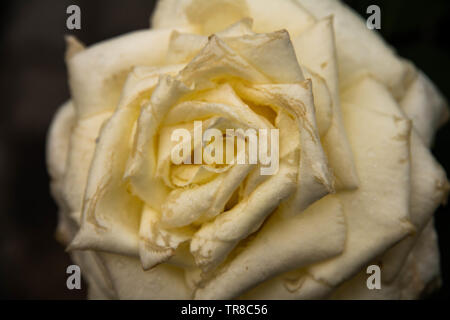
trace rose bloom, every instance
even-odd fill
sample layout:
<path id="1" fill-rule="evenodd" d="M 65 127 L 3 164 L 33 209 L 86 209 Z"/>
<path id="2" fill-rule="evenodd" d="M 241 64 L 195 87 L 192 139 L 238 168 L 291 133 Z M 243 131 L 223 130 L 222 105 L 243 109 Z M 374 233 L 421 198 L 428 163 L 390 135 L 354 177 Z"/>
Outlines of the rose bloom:
<path id="1" fill-rule="evenodd" d="M 433 212 L 446 198 L 448 187 L 446 175 L 429 150 L 435 131 L 447 118 L 446 102 L 428 78 L 409 62 L 400 58 L 354 13 L 338 1 L 328 0 L 160 0 L 152 20 L 152 29 L 135 32 L 86 48 L 74 38 L 68 37 L 67 61 L 71 98 L 57 113 L 50 130 L 48 144 L 48 165 L 52 180 L 51 189 L 61 211 L 57 235 L 65 244 L 89 285 L 89 297 L 93 299 L 318 299 L 416 299 L 439 285 L 439 256 L 433 224 Z M 202 121 L 203 129 L 215 128 L 224 132 L 228 128 L 279 129 L 279 169 L 272 175 L 261 175 L 261 164 L 175 164 L 171 161 L 172 131 L 181 128 L 192 132 L 194 121 Z M 382 290 L 368 290 L 366 268 L 374 264 L 381 266 Z"/>

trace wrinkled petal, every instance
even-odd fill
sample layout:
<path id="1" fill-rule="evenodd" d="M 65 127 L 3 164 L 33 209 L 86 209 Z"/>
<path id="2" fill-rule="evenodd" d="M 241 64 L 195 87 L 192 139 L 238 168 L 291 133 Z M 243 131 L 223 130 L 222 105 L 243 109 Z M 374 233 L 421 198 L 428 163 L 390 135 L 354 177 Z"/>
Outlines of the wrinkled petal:
<path id="1" fill-rule="evenodd" d="M 82 51 L 67 60 L 71 93 L 78 116 L 83 118 L 107 111 L 114 111 L 120 97 L 121 89 L 124 84 L 128 74 L 135 65 L 150 66 L 159 66 L 164 62 L 170 37 L 172 30 L 146 30 L 135 32 L 97 44 Z"/>
<path id="2" fill-rule="evenodd" d="M 395 101 L 386 89 L 375 80 L 366 78 L 344 93 L 343 101 L 344 122 L 349 134 L 349 138 L 353 151 L 360 180 L 359 190 L 337 194 L 343 204 L 348 228 L 346 245 L 343 253 L 339 256 L 309 268 L 309 272 L 314 278 L 334 286 L 340 283 L 356 273 L 369 261 L 414 231 L 414 227 L 410 219 L 409 203 L 410 199 L 410 142 L 411 122 L 404 117 Z"/>
<path id="3" fill-rule="evenodd" d="M 227 299 L 238 296 L 254 286 L 267 280 L 281 273 L 332 257 L 342 252 L 346 236 L 346 230 L 345 219 L 341 204 L 337 198 L 331 197 L 326 197 L 314 204 L 301 214 L 286 219 L 276 215 L 272 217 L 257 234 L 255 238 L 245 245 L 244 249 L 209 281 L 201 288 L 196 291 L 195 299 Z M 265 299 L 264 295 L 259 296 L 255 288 L 255 292 L 246 297 Z M 271 299 L 279 295 L 273 295 Z"/>
<path id="4" fill-rule="evenodd" d="M 413 69 L 409 64 L 398 58 L 394 52 L 377 33 L 367 28 L 363 19 L 349 9 L 346 5 L 339 1 L 331 0 L 297 0 L 295 1 L 303 6 L 318 19 L 333 15 L 336 41 L 336 45 L 338 53 L 338 63 L 340 84 L 342 88 L 349 86 L 358 78 L 367 74 L 372 76 L 387 86 L 396 98 L 400 98 L 404 95 L 407 85 L 414 75 Z"/>
<path id="5" fill-rule="evenodd" d="M 449 113 L 446 102 L 435 86 L 431 82 L 423 73 L 420 72 L 408 89 L 400 104 L 403 110 L 412 121 L 415 128 L 427 147 L 430 147 L 436 130 L 444 123 L 448 120 Z"/>
<path id="6" fill-rule="evenodd" d="M 262 33 L 267 32 L 271 32 L 282 29 L 287 29 L 291 35 L 296 35 L 313 23 L 315 19 L 300 4 L 295 1 L 289 0 L 215 0 L 161 0 L 158 4 L 152 19 L 152 26 L 157 29 L 164 28 L 182 27 L 187 29 L 191 32 L 209 35 L 223 29 L 239 20 L 250 16 L 254 21 L 254 31 Z"/>
<path id="7" fill-rule="evenodd" d="M 411 135 L 411 161 L 411 184 L 410 215 L 411 221 L 414 225 L 417 231 L 415 235 L 407 238 L 385 253 L 382 261 L 383 265 L 383 281 L 387 283 L 392 281 L 402 267 L 410 251 L 416 242 L 422 230 L 429 221 L 437 207 L 444 202 L 450 189 L 445 172 L 441 166 L 436 162 L 431 153 L 414 130 Z"/>
<path id="8" fill-rule="evenodd" d="M 368 290 L 366 284 L 368 274 L 363 270 L 356 276 L 350 280 L 344 283 L 331 295 L 330 299 L 347 300 L 352 300 L 359 299 L 364 300 L 371 299 L 369 300 L 389 299 L 393 300 L 404 299 L 418 299 L 431 292 L 439 286 L 440 282 L 439 276 L 440 272 L 439 259 L 439 249 L 437 245 L 437 238 L 432 219 L 421 233 L 414 247 L 408 252 L 408 256 L 396 278 L 390 284 L 382 284 L 381 290 Z M 384 277 L 384 268 L 382 272 Z"/>
<path id="9" fill-rule="evenodd" d="M 141 264 L 137 259 L 125 256 L 104 253 L 101 257 L 107 271 L 110 275 L 112 281 L 117 292 L 117 298 L 122 300 L 139 299 L 157 300 L 161 299 L 190 299 L 191 294 L 185 283 L 183 273 L 181 269 L 171 265 L 163 264 L 159 265 L 152 269 L 147 271 L 143 271 Z"/>
<path id="10" fill-rule="evenodd" d="M 336 178 L 336 186 L 337 190 L 348 190 L 355 189 L 358 185 L 358 178 L 352 154 L 345 129 L 342 120 L 340 101 L 338 74 L 338 64 L 336 56 L 336 49 L 332 18 L 325 18 L 314 25 L 293 39 L 293 42 L 300 64 L 308 69 L 312 76 L 315 103 L 318 120 L 322 118 L 322 114 L 330 113 L 330 122 L 325 135 L 322 139 L 323 146 L 329 160 L 329 164 Z M 328 93 L 330 96 L 331 110 L 327 112 L 324 108 L 323 98 Z M 320 82 L 325 82 L 326 89 L 319 90 L 324 85 Z"/>
<path id="11" fill-rule="evenodd" d="M 305 81 L 304 83 L 292 85 L 266 85 L 240 86 L 237 90 L 242 96 L 262 105 L 268 105 L 274 108 L 279 108 L 289 113 L 297 119 L 297 129 L 286 130 L 291 137 L 298 129 L 299 136 L 299 140 L 291 138 L 281 139 L 280 146 L 280 157 L 290 152 L 292 148 L 300 148 L 300 158 L 298 172 L 298 185 L 297 190 L 293 198 L 286 207 L 286 215 L 299 213 L 306 208 L 312 203 L 327 194 L 334 191 L 333 179 L 328 166 L 327 160 L 321 145 L 314 115 L 312 90 L 310 81 Z M 283 134 L 284 124 L 280 126 L 280 138 Z M 300 146 L 295 146 L 296 142 Z"/>

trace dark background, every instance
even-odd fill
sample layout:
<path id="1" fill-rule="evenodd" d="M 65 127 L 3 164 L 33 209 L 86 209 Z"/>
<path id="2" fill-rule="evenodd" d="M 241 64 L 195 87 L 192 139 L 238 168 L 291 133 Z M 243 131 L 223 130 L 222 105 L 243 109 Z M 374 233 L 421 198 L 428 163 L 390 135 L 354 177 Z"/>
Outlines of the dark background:
<path id="1" fill-rule="evenodd" d="M 82 290 L 69 291 L 66 287 L 66 268 L 71 262 L 63 247 L 55 241 L 54 232 L 56 225 L 57 209 L 49 194 L 48 187 L 49 181 L 45 164 L 45 141 L 49 124 L 59 105 L 69 98 L 64 61 L 64 35 L 69 32 L 66 28 L 66 7 L 73 3 L 81 7 L 82 30 L 72 32 L 83 42 L 89 45 L 108 38 L 138 29 L 147 28 L 154 1 L 146 0 L 120 1 L 116 0 L 78 1 L 56 0 L 20 0 L 15 2 L 1 1 L 0 78 L 0 298 L 13 299 L 77 299 L 86 297 L 85 284 Z M 446 96 L 450 99 L 450 45 L 447 34 L 447 26 L 450 22 L 450 0 L 415 1 L 411 0 L 347 0 L 346 2 L 362 15 L 367 17 L 366 8 L 373 3 L 379 5 L 382 13 L 382 26 L 381 33 L 398 51 L 400 55 L 411 60 L 431 78 Z M 441 262 L 444 286 L 429 298 L 436 299 L 450 299 L 450 207 L 441 207 L 436 214 L 436 223 L 441 251 Z M 450 124 L 439 131 L 432 153 L 450 174 Z"/>

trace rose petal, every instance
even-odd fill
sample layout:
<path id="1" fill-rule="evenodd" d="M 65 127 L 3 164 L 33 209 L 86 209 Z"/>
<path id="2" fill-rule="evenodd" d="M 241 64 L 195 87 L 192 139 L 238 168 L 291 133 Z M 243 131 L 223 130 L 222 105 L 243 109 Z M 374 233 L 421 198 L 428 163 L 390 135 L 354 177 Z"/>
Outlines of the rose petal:
<path id="1" fill-rule="evenodd" d="M 340 1 L 330 0 L 296 0 L 296 2 L 302 5 L 318 19 L 333 15 L 338 56 L 339 78 L 341 83 L 341 87 L 345 88 L 358 78 L 366 73 L 368 73 L 387 86 L 396 98 L 401 98 L 405 92 L 407 83 L 414 77 L 414 71 L 412 67 L 397 57 L 393 51 L 376 32 L 367 28 L 363 20 Z"/>
<path id="2" fill-rule="evenodd" d="M 410 215 L 411 221 L 416 228 L 417 232 L 414 236 L 409 237 L 405 239 L 384 254 L 382 262 L 383 266 L 383 282 L 387 283 L 392 281 L 396 277 L 407 257 L 410 251 L 417 240 L 421 231 L 429 221 L 437 208 L 446 198 L 450 188 L 447 179 L 446 174 L 442 167 L 436 162 L 431 153 L 419 137 L 414 129 L 411 135 L 411 186 L 410 209 Z"/>
<path id="3" fill-rule="evenodd" d="M 358 178 L 352 154 L 345 129 L 343 125 L 341 112 L 339 91 L 338 72 L 338 64 L 336 60 L 336 51 L 332 18 L 324 18 L 292 40 L 294 45 L 298 59 L 303 66 L 312 71 L 312 77 L 316 110 L 319 108 L 323 108 L 323 104 L 320 103 L 324 92 L 317 92 L 320 83 L 316 78 L 321 78 L 325 80 L 328 90 L 331 95 L 332 111 L 331 123 L 326 135 L 322 139 L 324 149 L 329 160 L 329 164 L 336 178 L 336 186 L 337 190 L 350 190 L 355 189 L 358 185 Z M 316 114 L 320 115 L 328 111 L 319 109 Z M 316 97 L 320 94 L 320 98 Z"/>
<path id="4" fill-rule="evenodd" d="M 361 271 L 358 275 L 343 284 L 332 294 L 331 299 L 348 300 L 360 299 L 365 300 L 392 299 L 390 300 L 407 299 L 418 299 L 425 293 L 429 292 L 435 288 L 439 283 L 439 275 L 440 271 L 439 260 L 439 249 L 437 245 L 437 237 L 434 228 L 433 218 L 424 230 L 420 233 L 417 242 L 409 253 L 406 262 L 402 267 L 396 278 L 389 284 L 383 283 L 380 290 L 368 290 L 366 284 L 368 275 L 365 270 Z M 384 276 L 384 266 L 383 264 L 382 275 L 382 280 Z"/>
<path id="5" fill-rule="evenodd" d="M 269 105 L 275 108 L 279 108 L 288 112 L 298 121 L 295 129 L 287 130 L 282 130 L 286 124 L 279 126 L 281 139 L 284 131 L 289 136 L 295 135 L 296 130 L 300 135 L 300 140 L 289 138 L 280 141 L 280 157 L 291 152 L 294 149 L 299 147 L 301 152 L 298 173 L 298 186 L 295 195 L 285 207 L 285 215 L 300 213 L 312 203 L 327 194 L 334 191 L 333 182 L 333 178 L 329 170 L 326 157 L 323 150 L 319 139 L 318 132 L 314 115 L 314 109 L 311 84 L 309 80 L 300 84 L 284 85 L 257 85 L 247 86 L 243 85 L 239 86 L 237 90 L 241 96 L 256 103 Z"/>
<path id="6" fill-rule="evenodd" d="M 70 246 L 71 249 L 93 249 L 126 254 L 137 254 L 138 237 L 141 203 L 127 192 L 127 185 L 123 179 L 123 175 L 128 157 L 131 150 L 130 142 L 133 125 L 137 119 L 139 112 L 139 108 L 118 109 L 102 129 L 90 171 L 83 206 L 80 230 Z"/>
<path id="7" fill-rule="evenodd" d="M 446 122 L 448 119 L 449 113 L 446 102 L 440 93 L 430 80 L 422 73 L 420 71 L 415 80 L 409 87 L 400 104 L 402 108 L 411 120 L 413 120 L 413 124 L 420 136 L 428 147 L 430 147 L 435 133 L 439 126 Z"/>
<path id="8" fill-rule="evenodd" d="M 172 30 L 150 30 L 146 31 L 138 31 L 97 44 L 73 56 L 67 61 L 71 94 L 79 117 L 87 117 L 101 112 L 112 111 L 116 108 L 120 95 L 121 89 L 129 72 L 135 65 L 152 66 L 159 66 L 164 62 L 170 36 Z"/>
<path id="9" fill-rule="evenodd" d="M 147 299 L 151 300 L 168 299 L 190 299 L 191 293 L 186 285 L 183 272 L 180 268 L 166 264 L 159 265 L 152 269 L 144 272 L 138 259 L 119 255 L 102 253 L 101 257 L 106 269 L 110 275 L 111 279 L 118 294 L 117 298 L 126 300 L 135 299 Z"/>
<path id="10" fill-rule="evenodd" d="M 272 33 L 256 34 L 251 34 L 235 37 L 223 38 L 223 41 L 240 55 L 244 59 L 256 69 L 268 77 L 272 83 L 289 83 L 300 82 L 304 80 L 302 72 L 297 60 L 294 49 L 287 31 L 283 30 Z"/>
<path id="11" fill-rule="evenodd" d="M 346 230 L 345 219 L 340 202 L 334 197 L 330 196 L 318 201 L 307 209 L 303 214 L 284 219 L 278 215 L 272 216 L 257 234 L 255 238 L 248 243 L 243 250 L 220 270 L 202 287 L 195 292 L 195 299 L 229 299 L 240 295 L 252 287 L 269 279 L 281 273 L 332 257 L 341 252 L 344 246 Z M 257 292 L 246 297 L 255 298 L 260 298 Z M 283 295 L 271 295 L 271 299 L 275 297 L 283 298 Z M 265 294 L 261 293 L 263 299 Z"/>
<path id="12" fill-rule="evenodd" d="M 365 264 L 415 230 L 410 220 L 409 204 L 410 198 L 410 147 L 409 142 L 411 126 L 411 122 L 404 117 L 396 102 L 387 90 L 375 80 L 369 77 L 362 80 L 343 95 L 343 111 L 345 125 L 349 133 L 349 138 L 355 158 L 356 165 L 360 179 L 360 187 L 355 191 L 337 194 L 343 203 L 348 225 L 348 235 L 344 252 L 340 256 L 313 266 L 308 271 L 314 278 L 334 286 L 349 278 L 360 270 Z"/>
<path id="13" fill-rule="evenodd" d="M 182 1 L 166 0 L 159 1 L 152 19 L 152 27 L 157 29 L 164 28 L 178 27 L 189 28 L 191 32 L 209 35 L 222 29 L 246 17 L 251 17 L 254 21 L 254 30 L 261 33 L 266 32 L 271 32 L 282 29 L 287 29 L 291 35 L 296 35 L 313 23 L 314 19 L 303 7 L 294 1 L 288 0 L 277 0 L 276 2 L 269 0 L 184 0 Z"/>
<path id="14" fill-rule="evenodd" d="M 62 189 L 65 200 L 69 208 L 71 216 L 78 224 L 80 221 L 84 195 L 88 178 L 89 171 L 96 147 L 96 142 L 102 126 L 111 116 L 111 112 L 104 112 L 88 118 L 82 119 L 78 119 L 72 130 L 70 141 L 67 161 Z"/>
<path id="15" fill-rule="evenodd" d="M 161 224 L 161 215 L 157 212 L 145 205 L 142 215 L 140 226 L 139 235 L 140 239 L 139 244 L 139 253 L 142 266 L 145 270 L 150 269 L 159 264 L 167 261 L 174 255 L 176 250 L 180 244 L 188 240 L 192 237 L 193 231 L 188 228 L 176 229 L 166 229 Z"/>

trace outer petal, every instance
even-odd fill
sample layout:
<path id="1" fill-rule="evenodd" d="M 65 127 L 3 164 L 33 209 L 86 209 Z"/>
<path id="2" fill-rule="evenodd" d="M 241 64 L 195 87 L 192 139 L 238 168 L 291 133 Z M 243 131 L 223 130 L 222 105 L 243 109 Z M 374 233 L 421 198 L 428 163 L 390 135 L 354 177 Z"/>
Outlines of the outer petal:
<path id="1" fill-rule="evenodd" d="M 57 237 L 62 243 L 67 243 L 71 240 L 69 230 L 74 221 L 70 220 L 70 210 L 63 193 L 64 179 L 69 151 L 70 136 L 72 132 L 75 121 L 75 111 L 72 102 L 68 101 L 59 108 L 53 120 L 49 130 L 47 148 L 47 165 L 51 180 L 51 192 L 59 207 L 59 220 L 57 230 Z"/>
<path id="2" fill-rule="evenodd" d="M 117 299 L 118 295 L 110 274 L 105 265 L 100 253 L 92 251 L 80 251 L 76 250 L 71 252 L 71 256 L 74 261 L 80 268 L 83 276 L 89 285 L 89 295 L 97 299 Z"/>
<path id="3" fill-rule="evenodd" d="M 102 126 L 111 116 L 112 112 L 103 112 L 88 118 L 76 120 L 70 139 L 69 149 L 63 185 L 63 190 L 64 198 L 69 208 L 71 217 L 79 224 L 82 208 L 83 198 L 87 182 L 89 169 L 93 158 L 96 146 L 96 142 Z"/>
<path id="4" fill-rule="evenodd" d="M 128 155 L 131 151 L 131 133 L 139 112 L 138 108 L 125 108 L 117 111 L 106 124 L 102 130 L 91 167 L 84 200 L 80 231 L 71 244 L 70 249 L 85 249 L 106 250 L 112 252 L 118 252 L 122 254 L 137 254 L 137 236 L 139 228 L 140 212 L 142 206 L 140 202 L 127 192 L 127 184 L 122 180 Z"/>
<path id="5" fill-rule="evenodd" d="M 383 281 L 387 283 L 392 281 L 397 275 L 404 263 L 411 249 L 416 242 L 422 230 L 430 220 L 434 212 L 437 208 L 447 197 L 449 186 L 445 172 L 441 166 L 436 162 L 431 153 L 419 137 L 414 129 L 411 135 L 411 188 L 410 211 L 411 221 L 417 229 L 417 233 L 413 236 L 407 238 L 391 249 L 385 254 L 382 261 L 383 267 Z"/>
<path id="6" fill-rule="evenodd" d="M 285 219 L 277 215 L 272 216 L 258 233 L 254 239 L 249 241 L 233 260 L 228 263 L 203 287 L 196 291 L 195 298 L 200 299 L 229 299 L 240 295 L 254 286 L 267 280 L 281 273 L 332 257 L 340 253 L 344 247 L 346 229 L 344 216 L 340 202 L 334 196 L 329 196 L 315 203 L 301 214 Z M 243 298 L 277 298 L 279 295 L 269 295 L 269 297 L 256 289 Z M 322 291 L 313 283 L 307 288 Z"/>
<path id="7" fill-rule="evenodd" d="M 342 120 L 340 103 L 338 73 L 338 64 L 336 60 L 336 52 L 332 18 L 327 18 L 318 22 L 295 38 L 293 40 L 294 47 L 300 64 L 305 67 L 312 73 L 318 75 L 312 77 L 313 83 L 313 88 L 317 89 L 319 85 L 317 78 L 324 79 L 331 98 L 331 122 L 326 134 L 322 138 L 323 146 L 329 160 L 329 164 L 333 171 L 336 177 L 336 186 L 338 190 L 343 189 L 353 189 L 357 187 L 358 183 L 358 179 L 353 157 Z M 314 96 L 316 109 L 322 107 L 317 98 L 316 93 L 323 96 L 325 92 L 314 92 Z M 319 114 L 326 111 L 320 110 Z"/>
<path id="8" fill-rule="evenodd" d="M 291 35 L 296 35 L 313 23 L 314 19 L 311 15 L 296 2 L 291 0 L 279 0 L 275 1 L 269 0 L 184 0 L 180 1 L 172 0 L 161 0 L 158 4 L 152 20 L 152 26 L 157 29 L 161 28 L 176 27 L 190 28 L 191 32 L 208 35 L 218 31 L 246 17 L 251 17 L 254 21 L 254 30 L 257 32 L 271 32 L 283 29 L 287 29 Z"/>
<path id="9" fill-rule="evenodd" d="M 75 121 L 75 110 L 72 102 L 68 101 L 60 107 L 55 115 L 49 130 L 47 149 L 47 164 L 50 175 L 54 182 L 62 180 L 66 169 L 67 159 L 69 148 L 70 136 L 72 132 Z"/>
<path id="10" fill-rule="evenodd" d="M 332 287 L 322 282 L 317 281 L 307 273 L 304 269 L 300 269 L 282 274 L 272 279 L 262 283 L 253 289 L 242 295 L 239 299 L 271 300 L 301 300 L 322 299 L 328 295 L 332 291 Z"/>
<path id="11" fill-rule="evenodd" d="M 408 89 L 400 104 L 404 111 L 413 122 L 413 124 L 426 146 L 430 147 L 437 128 L 448 120 L 449 113 L 446 102 L 440 93 L 427 76 L 420 72 Z"/>
<path id="12" fill-rule="evenodd" d="M 387 90 L 376 81 L 370 78 L 365 78 L 345 93 L 343 107 L 345 124 L 348 131 L 350 141 L 355 157 L 356 164 L 361 183 L 359 188 L 355 191 L 338 194 L 344 205 L 348 226 L 348 236 L 343 254 L 333 259 L 311 267 L 309 271 L 315 278 L 335 286 L 357 272 L 366 263 L 412 232 L 414 228 L 410 221 L 409 209 L 410 193 L 410 164 L 409 160 L 410 150 L 409 140 L 411 127 L 410 121 L 404 118 L 398 106 Z"/>
<path id="13" fill-rule="evenodd" d="M 376 32 L 369 30 L 362 19 L 346 6 L 339 1 L 333 0 L 296 0 L 318 19 L 332 15 L 334 16 L 336 41 L 338 56 L 339 76 L 341 83 L 341 87 L 346 87 L 363 74 L 368 73 L 387 86 L 396 98 L 401 98 L 405 93 L 407 84 L 411 81 L 414 74 L 413 68 L 408 64 L 398 58 L 390 47 L 378 36 Z"/>
<path id="14" fill-rule="evenodd" d="M 140 261 L 138 259 L 125 256 L 103 253 L 101 257 L 103 263 L 117 292 L 117 298 L 122 300 L 133 299 L 159 300 L 160 299 L 191 299 L 191 292 L 186 285 L 182 269 L 166 264 L 159 265 L 152 269 L 147 271 L 143 271 Z"/>
<path id="15" fill-rule="evenodd" d="M 332 292 L 334 287 L 360 271 L 366 264 L 413 231 L 413 227 L 409 220 L 409 144 L 410 122 L 404 118 L 398 106 L 384 87 L 371 78 L 365 78 L 344 94 L 343 107 L 344 122 L 349 134 L 349 138 L 360 180 L 360 187 L 354 191 L 341 192 L 336 195 L 342 202 L 347 226 L 347 234 L 343 252 L 335 257 L 296 271 L 284 274 L 250 291 L 244 298 L 275 299 L 281 298 L 292 299 L 306 298 L 311 299 L 324 298 Z"/>
<path id="16" fill-rule="evenodd" d="M 364 270 L 356 276 L 343 284 L 332 294 L 331 299 L 410 299 L 417 299 L 421 297 L 421 294 L 426 294 L 436 288 L 440 282 L 439 275 L 440 271 L 439 262 L 439 250 L 437 246 L 437 240 L 436 233 L 434 229 L 433 220 L 431 220 L 425 229 L 421 232 L 419 237 L 397 277 L 389 284 L 382 284 L 381 290 L 367 290 L 366 281 L 368 276 Z M 382 268 L 382 278 L 384 273 Z"/>
<path id="17" fill-rule="evenodd" d="M 190 32 L 208 35 L 224 29 L 224 28 L 237 21 L 249 16 L 248 9 L 246 1 L 234 0 L 211 0 L 207 1 L 203 0 L 165 0 L 159 1 L 152 18 L 152 27 L 157 29 L 162 28 L 166 28 L 179 27 L 188 28 Z"/>
<path id="18" fill-rule="evenodd" d="M 133 129 L 139 116 L 142 99 L 142 95 L 149 94 L 155 85 L 153 73 L 149 72 L 136 80 L 137 73 L 132 73 L 125 88 L 123 96 L 115 113 L 102 129 L 91 168 L 84 200 L 81 228 L 71 245 L 71 249 L 94 249 L 131 255 L 137 255 L 138 249 L 138 235 L 142 203 L 129 192 L 129 185 L 124 177 L 126 166 L 134 144 Z M 170 99 L 177 99 L 169 94 L 167 99 L 161 97 L 160 93 L 164 95 L 170 76 L 162 76 L 161 81 L 153 94 L 149 105 L 156 108 L 154 115 L 158 115 L 152 122 L 161 121 L 163 109 L 172 104 Z M 135 91 L 127 89 L 130 82 L 134 84 Z M 161 68 L 160 72 L 169 71 Z M 137 133 L 141 133 L 138 128 Z"/>
<path id="19" fill-rule="evenodd" d="M 166 56 L 168 44 L 172 30 L 147 30 L 135 32 L 100 43 L 76 54 L 67 61 L 69 73 L 69 81 L 73 100 L 79 117 L 83 118 L 106 111 L 113 111 L 117 105 L 123 85 L 129 72 L 135 65 L 152 66 L 160 66 L 164 61 Z"/>

